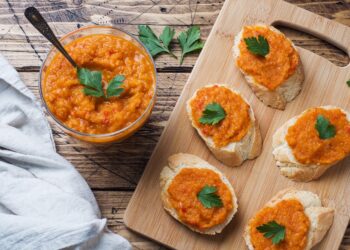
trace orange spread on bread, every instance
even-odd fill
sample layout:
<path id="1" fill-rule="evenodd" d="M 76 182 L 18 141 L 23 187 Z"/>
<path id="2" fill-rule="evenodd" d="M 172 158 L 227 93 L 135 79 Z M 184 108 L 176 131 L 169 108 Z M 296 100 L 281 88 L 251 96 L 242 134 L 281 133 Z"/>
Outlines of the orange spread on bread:
<path id="1" fill-rule="evenodd" d="M 197 93 L 190 103 L 192 111 L 192 116 L 196 127 L 206 136 L 212 137 L 214 144 L 218 147 L 223 147 L 232 142 L 240 141 L 247 133 L 250 126 L 250 117 L 249 112 L 250 106 L 245 102 L 241 96 L 233 92 L 226 87 L 214 85 L 214 86 L 203 88 L 197 91 Z M 200 123 L 199 120 L 201 118 L 203 111 L 207 105 L 214 102 L 217 103 L 226 111 L 226 117 L 219 123 L 215 125 L 209 125 Z"/>
<path id="2" fill-rule="evenodd" d="M 310 222 L 307 216 L 304 212 L 304 207 L 298 200 L 292 199 L 287 200 L 282 200 L 272 207 L 266 207 L 260 210 L 251 220 L 249 224 L 250 228 L 250 234 L 251 242 L 255 250 L 304 250 L 307 243 L 307 237 L 310 226 Z M 275 221 L 280 225 L 285 227 L 286 233 L 284 240 L 277 244 L 273 245 L 271 238 L 265 238 L 262 233 L 257 230 L 258 227 L 271 221 Z"/>
<path id="3" fill-rule="evenodd" d="M 344 158 L 350 153 L 350 124 L 347 119 L 346 114 L 339 109 L 334 109 L 328 110 L 321 108 L 312 108 L 305 112 L 296 122 L 293 126 L 289 127 L 286 137 L 287 142 L 292 151 L 295 158 L 302 164 L 331 164 Z M 336 127 L 336 133 L 334 137 L 327 139 L 321 139 L 317 130 L 315 127 L 316 121 L 318 115 L 321 115 L 328 119 L 332 125 Z"/>
<path id="4" fill-rule="evenodd" d="M 174 178 L 168 188 L 169 200 L 172 206 L 176 211 L 181 221 L 200 230 L 205 230 L 217 225 L 223 223 L 233 208 L 232 195 L 227 185 L 223 183 L 219 175 L 215 172 L 209 169 L 201 169 L 188 167 L 190 168 L 183 168 Z M 217 194 L 223 202 L 223 207 L 205 208 L 197 197 L 197 195 L 205 185 L 213 186 L 217 188 Z"/>
<path id="5" fill-rule="evenodd" d="M 256 37 L 260 35 L 267 39 L 271 51 L 264 57 L 258 56 L 251 53 L 247 48 L 247 46 L 243 39 L 241 41 L 239 45 L 240 53 L 237 62 L 237 66 L 243 70 L 247 74 L 253 77 L 257 83 L 264 86 L 270 90 L 274 90 L 284 82 L 292 75 L 293 75 L 300 62 L 298 53 L 292 45 L 292 44 L 284 35 L 271 30 L 269 28 L 260 26 L 245 26 L 243 32 L 243 38 Z"/>

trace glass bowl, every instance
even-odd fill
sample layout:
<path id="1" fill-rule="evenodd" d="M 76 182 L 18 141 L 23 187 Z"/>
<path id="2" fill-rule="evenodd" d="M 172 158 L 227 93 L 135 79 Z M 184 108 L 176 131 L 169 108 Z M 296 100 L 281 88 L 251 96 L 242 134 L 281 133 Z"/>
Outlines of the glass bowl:
<path id="1" fill-rule="evenodd" d="M 43 86 L 44 76 L 47 70 L 48 66 L 51 62 L 56 54 L 59 53 L 56 48 L 52 47 L 43 63 L 41 67 L 40 73 L 39 88 L 41 101 L 45 109 L 56 125 L 60 128 L 67 134 L 75 138 L 86 142 L 98 144 L 103 144 L 122 141 L 133 134 L 143 126 L 150 116 L 154 106 L 156 95 L 157 77 L 155 64 L 152 57 L 148 51 L 144 46 L 137 38 L 126 32 L 111 26 L 87 26 L 74 31 L 67 34 L 60 39 L 60 41 L 64 46 L 76 39 L 85 36 L 95 34 L 109 34 L 118 36 L 130 41 L 139 48 L 142 49 L 149 58 L 152 63 L 155 82 L 153 86 L 153 95 L 145 111 L 133 122 L 127 126 L 121 129 L 111 133 L 101 134 L 90 134 L 78 131 L 67 126 L 54 115 L 50 110 L 45 100 L 43 92 Z"/>

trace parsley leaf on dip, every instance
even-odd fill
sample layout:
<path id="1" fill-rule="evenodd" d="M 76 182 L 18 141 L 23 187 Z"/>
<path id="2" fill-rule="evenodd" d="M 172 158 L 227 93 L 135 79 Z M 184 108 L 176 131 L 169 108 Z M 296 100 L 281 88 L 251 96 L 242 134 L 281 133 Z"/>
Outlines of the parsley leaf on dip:
<path id="1" fill-rule="evenodd" d="M 200 123 L 205 124 L 213 125 L 217 124 L 226 117 L 226 113 L 224 109 L 222 108 L 220 104 L 214 102 L 212 103 L 207 105 L 204 110 L 202 114 L 202 116 L 199 120 Z"/>
<path id="2" fill-rule="evenodd" d="M 95 96 L 96 97 L 100 97 L 104 96 L 103 88 L 102 83 L 102 73 L 99 71 L 91 71 L 85 68 L 78 68 L 77 73 L 78 71 L 78 76 L 80 83 L 85 86 L 84 87 L 83 91 L 85 95 Z"/>
<path id="3" fill-rule="evenodd" d="M 285 239 L 285 227 L 279 224 L 275 221 L 269 221 L 269 222 L 260 226 L 259 225 L 256 229 L 261 233 L 265 233 L 262 235 L 266 238 L 272 238 L 272 243 L 274 244 L 278 244 Z"/>
<path id="4" fill-rule="evenodd" d="M 315 127 L 318 132 L 320 139 L 328 139 L 334 137 L 336 133 L 336 129 L 334 125 L 332 125 L 328 119 L 321 115 L 318 115 L 317 118 L 316 122 Z"/>
<path id="5" fill-rule="evenodd" d="M 202 189 L 197 195 L 197 196 L 199 200 L 205 208 L 222 207 L 223 205 L 223 203 L 220 197 L 216 194 L 217 190 L 217 188 L 213 186 L 211 186 L 205 185 Z"/>
<path id="6" fill-rule="evenodd" d="M 123 88 L 119 88 L 123 83 L 124 79 L 125 81 L 125 76 L 121 75 L 117 75 L 110 81 L 108 86 L 107 89 L 107 98 L 114 96 L 119 96 L 124 90 Z"/>
<path id="7" fill-rule="evenodd" d="M 270 48 L 268 42 L 266 38 L 260 35 L 259 34 L 258 38 L 254 37 L 244 38 L 244 40 L 245 44 L 246 42 L 247 48 L 252 54 L 264 57 L 270 52 Z"/>

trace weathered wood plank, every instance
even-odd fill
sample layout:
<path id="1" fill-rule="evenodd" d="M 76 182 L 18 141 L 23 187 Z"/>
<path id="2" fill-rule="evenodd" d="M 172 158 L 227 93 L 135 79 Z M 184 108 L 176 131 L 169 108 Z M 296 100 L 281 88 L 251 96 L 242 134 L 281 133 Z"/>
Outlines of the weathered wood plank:
<path id="1" fill-rule="evenodd" d="M 122 5 L 116 2 L 105 1 L 98 4 L 93 1 L 85 2 L 79 5 L 69 4 L 61 1 L 48 3 L 46 2 L 39 2 L 35 4 L 46 20 L 50 22 L 58 20 L 62 22 L 75 20 L 79 22 L 92 22 L 101 24 L 107 21 L 111 24 L 142 24 L 144 23 L 169 25 L 167 24 L 178 25 L 184 25 L 195 24 L 199 25 L 208 24 L 213 24 L 215 20 L 213 13 L 218 14 L 223 3 L 205 3 L 192 1 L 190 5 L 188 0 L 181 1 L 175 1 L 175 4 L 170 5 L 164 5 L 165 7 L 160 7 L 161 2 L 157 1 L 151 1 L 146 5 L 141 4 L 136 6 Z M 6 6 L 0 10 L 0 22 L 14 24 L 18 22 L 22 24 L 27 22 L 22 14 L 25 8 L 32 5 L 31 1 L 22 1 L 19 5 L 11 1 L 6 2 L 11 6 L 10 11 L 17 15 L 8 17 L 8 12 L 6 12 Z M 170 13 L 172 15 L 164 15 L 164 8 L 166 13 Z M 194 11 L 196 11 L 196 15 L 193 15 Z"/>

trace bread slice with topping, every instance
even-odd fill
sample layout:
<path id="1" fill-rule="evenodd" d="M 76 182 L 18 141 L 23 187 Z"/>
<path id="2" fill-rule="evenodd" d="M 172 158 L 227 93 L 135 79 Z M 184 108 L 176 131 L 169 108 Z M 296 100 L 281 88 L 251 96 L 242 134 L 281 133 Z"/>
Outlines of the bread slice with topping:
<path id="1" fill-rule="evenodd" d="M 334 215 L 334 209 L 322 206 L 320 198 L 312 192 L 293 189 L 285 189 L 276 194 L 266 205 L 251 218 L 245 230 L 244 237 L 249 250 L 272 249 L 278 246 L 278 249 L 282 249 L 309 250 L 322 240 L 332 224 Z M 276 235 L 264 235 L 268 229 L 265 225 L 272 222 L 276 224 L 285 232 L 284 238 L 279 235 L 279 244 L 273 244 L 273 240 Z M 266 228 L 262 228 L 263 224 Z"/>
<path id="2" fill-rule="evenodd" d="M 287 103 L 293 100 L 300 92 L 304 78 L 304 74 L 302 64 L 297 50 L 292 42 L 282 33 L 274 27 L 262 24 L 258 24 L 253 26 L 245 26 L 235 37 L 233 48 L 233 54 L 235 59 L 236 65 L 244 75 L 247 82 L 257 97 L 266 105 L 281 110 L 285 109 Z"/>
<path id="3" fill-rule="evenodd" d="M 202 159 L 194 155 L 179 153 L 169 157 L 167 166 L 165 166 L 161 172 L 160 177 L 161 197 L 164 208 L 169 214 L 181 223 L 185 225 L 192 230 L 199 233 L 213 235 L 221 232 L 224 228 L 232 219 L 238 208 L 236 195 L 230 182 L 219 170 Z M 221 199 L 221 204 L 212 204 L 212 207 L 208 207 L 208 204 L 204 204 L 199 198 L 199 193 L 208 187 L 216 189 L 215 192 L 208 192 L 203 195 L 208 195 L 212 198 Z"/>
<path id="4" fill-rule="evenodd" d="M 187 112 L 193 126 L 217 159 L 226 165 L 231 167 L 241 165 L 245 160 L 257 157 L 261 153 L 262 141 L 259 126 L 252 109 L 249 104 L 241 94 L 225 84 L 213 84 L 204 87 L 197 90 L 187 103 Z M 222 120 L 215 124 L 201 123 L 206 110 L 211 104 L 219 105 L 224 111 L 225 115 Z"/>
<path id="5" fill-rule="evenodd" d="M 293 180 L 307 182 L 319 178 L 326 170 L 346 157 L 350 154 L 350 116 L 349 112 L 334 106 L 322 106 L 308 109 L 299 115 L 292 118 L 285 123 L 277 130 L 273 136 L 273 155 L 282 175 Z M 322 134 L 328 138 L 322 138 Z"/>

